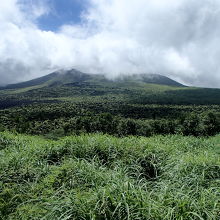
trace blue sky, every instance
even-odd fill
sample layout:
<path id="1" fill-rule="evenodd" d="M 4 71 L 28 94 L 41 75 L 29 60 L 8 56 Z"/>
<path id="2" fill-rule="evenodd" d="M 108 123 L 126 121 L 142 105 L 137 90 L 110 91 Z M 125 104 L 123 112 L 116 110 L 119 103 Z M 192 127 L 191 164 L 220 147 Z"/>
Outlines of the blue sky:
<path id="1" fill-rule="evenodd" d="M 80 16 L 83 10 L 85 10 L 86 6 L 85 1 L 83 0 L 49 0 L 48 3 L 49 3 L 50 11 L 49 13 L 42 16 L 38 19 L 38 25 L 41 30 L 45 30 L 56 31 L 63 25 L 72 24 L 76 24 L 81 22 L 81 16 Z"/>

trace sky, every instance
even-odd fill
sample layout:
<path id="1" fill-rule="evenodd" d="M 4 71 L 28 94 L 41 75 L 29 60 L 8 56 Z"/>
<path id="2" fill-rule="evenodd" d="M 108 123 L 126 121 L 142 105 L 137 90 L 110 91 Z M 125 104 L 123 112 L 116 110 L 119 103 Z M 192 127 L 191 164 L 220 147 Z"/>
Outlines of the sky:
<path id="1" fill-rule="evenodd" d="M 51 0 L 47 2 L 47 3 L 50 9 L 49 9 L 48 13 L 45 14 L 39 17 L 37 20 L 38 27 L 42 30 L 49 31 L 54 31 L 54 32 L 58 31 L 61 26 L 64 25 L 76 25 L 81 23 L 81 12 L 82 14 L 85 9 L 86 11 L 86 6 L 85 1 L 81 0 Z"/>
<path id="2" fill-rule="evenodd" d="M 14 83 L 31 79 L 42 76 L 57 70 L 74 68 L 89 73 L 104 73 L 108 77 L 113 78 L 121 74 L 145 73 L 150 74 L 155 73 L 167 76 L 187 85 L 220 88 L 220 0 L 214 0 L 123 0 L 4 0 L 0 4 L 0 84 Z"/>

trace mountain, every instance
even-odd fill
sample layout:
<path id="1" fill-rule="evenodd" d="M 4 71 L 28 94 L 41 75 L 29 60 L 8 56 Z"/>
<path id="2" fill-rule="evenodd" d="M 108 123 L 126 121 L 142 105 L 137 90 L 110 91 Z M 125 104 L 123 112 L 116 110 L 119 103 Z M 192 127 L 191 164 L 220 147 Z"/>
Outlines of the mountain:
<path id="1" fill-rule="evenodd" d="M 123 80 L 128 81 L 128 80 L 133 81 L 146 83 L 162 85 L 173 86 L 180 87 L 184 87 L 184 85 L 180 84 L 180 83 L 169 78 L 165 76 L 157 74 L 133 74 L 129 76 L 122 76 L 121 78 L 122 82 Z M 116 80 L 120 79 L 120 77 L 117 79 Z"/>
<path id="2" fill-rule="evenodd" d="M 30 87 L 44 87 L 48 86 L 50 87 L 64 85 L 68 85 L 68 86 L 72 85 L 76 85 L 88 83 L 101 84 L 99 83 L 111 84 L 114 82 L 115 84 L 128 83 L 146 83 L 164 85 L 172 86 L 183 87 L 183 85 L 167 77 L 161 75 L 155 74 L 135 74 L 127 76 L 119 76 L 119 77 L 112 80 L 107 78 L 103 75 L 99 74 L 91 74 L 83 73 L 77 70 L 73 69 L 72 70 L 66 71 L 60 71 L 54 72 L 48 75 L 28 81 L 20 83 L 15 84 L 11 84 L 1 88 L 4 89 L 18 89 Z"/>
<path id="3" fill-rule="evenodd" d="M 84 103 L 85 106 L 89 103 L 115 103 L 115 105 L 120 105 L 121 103 L 140 104 L 144 105 L 149 104 L 172 105 L 220 105 L 220 89 L 212 89 L 189 87 L 183 85 L 165 76 L 154 74 L 143 74 L 121 75 L 114 79 L 109 79 L 103 74 L 92 74 L 84 73 L 74 69 L 66 71 L 58 71 L 42 77 L 21 83 L 13 84 L 0 88 L 0 109 L 15 106 L 19 106 L 34 103 L 42 103 L 70 101 L 73 103 Z M 98 110 L 98 104 L 95 105 Z"/>

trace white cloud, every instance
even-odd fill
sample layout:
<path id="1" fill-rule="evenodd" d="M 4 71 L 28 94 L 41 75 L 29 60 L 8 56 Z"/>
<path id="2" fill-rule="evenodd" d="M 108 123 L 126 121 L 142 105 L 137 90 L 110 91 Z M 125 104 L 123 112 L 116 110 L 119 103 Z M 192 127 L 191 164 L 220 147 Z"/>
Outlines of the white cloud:
<path id="1" fill-rule="evenodd" d="M 7 0 L 0 4 L 0 71 L 1 83 L 6 83 L 24 80 L 42 75 L 59 68 L 78 68 L 83 71 L 90 72 L 101 72 L 106 73 L 110 76 L 115 76 L 120 73 L 160 73 L 178 79 L 188 84 L 195 85 L 220 87 L 220 68 L 219 64 L 220 54 L 220 0 L 214 0 L 147 0 L 87 0 L 90 7 L 82 15 L 83 20 L 82 24 L 74 25 L 63 25 L 58 32 L 42 31 L 35 25 L 38 17 L 50 12 L 51 8 L 42 0 L 32 1 L 32 5 L 27 5 L 26 0 Z"/>

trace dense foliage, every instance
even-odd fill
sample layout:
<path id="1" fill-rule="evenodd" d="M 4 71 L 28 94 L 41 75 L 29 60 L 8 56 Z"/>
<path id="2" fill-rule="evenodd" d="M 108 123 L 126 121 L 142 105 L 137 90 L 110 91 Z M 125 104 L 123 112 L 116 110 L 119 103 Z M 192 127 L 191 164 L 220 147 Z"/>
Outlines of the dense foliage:
<path id="1" fill-rule="evenodd" d="M 163 105 L 145 105 L 121 104 L 120 106 L 110 103 L 82 103 L 80 104 L 64 102 L 54 103 L 35 104 L 26 106 L 7 109 L 0 111 L 0 130 L 10 130 L 22 133 L 41 135 L 45 135 L 52 138 L 73 134 L 90 133 L 94 133 L 99 132 L 119 136 L 135 135 L 140 136 L 149 136 L 157 134 L 177 134 L 200 136 L 205 136 L 214 135 L 220 132 L 220 121 L 219 106 L 185 106 Z"/>

